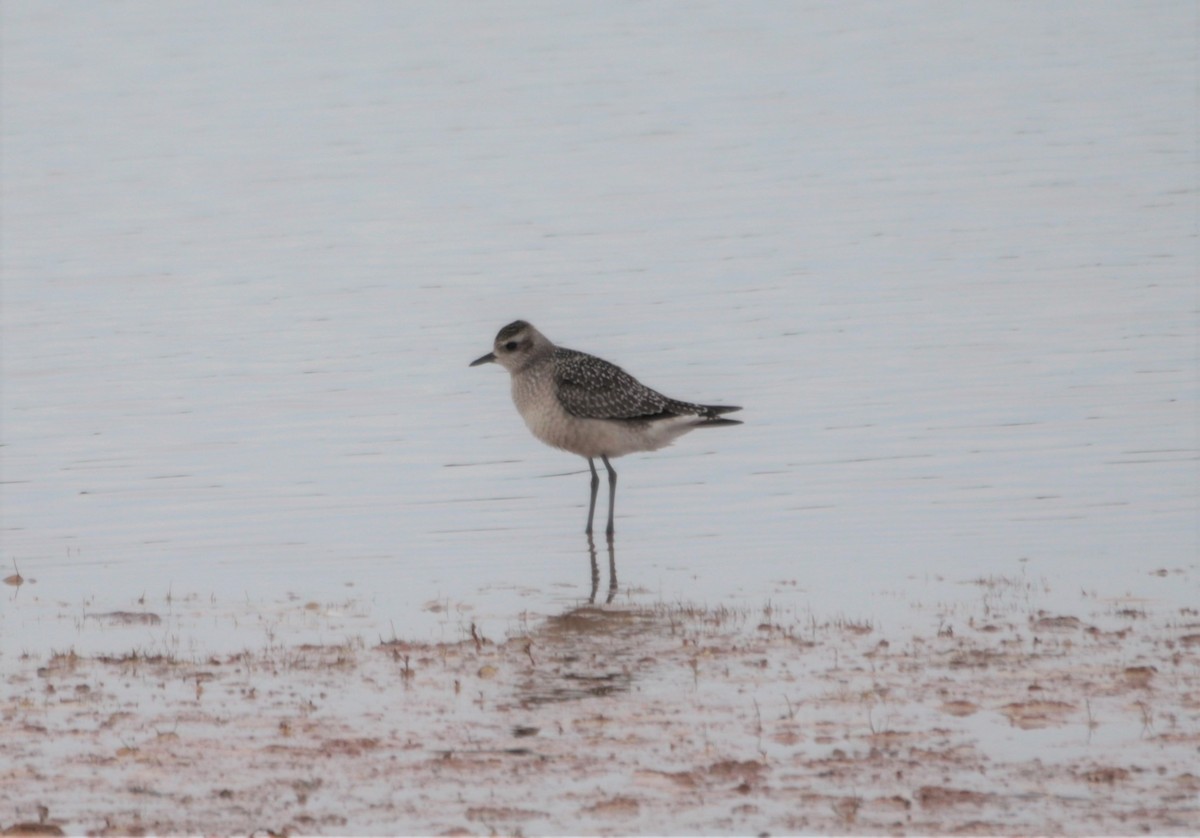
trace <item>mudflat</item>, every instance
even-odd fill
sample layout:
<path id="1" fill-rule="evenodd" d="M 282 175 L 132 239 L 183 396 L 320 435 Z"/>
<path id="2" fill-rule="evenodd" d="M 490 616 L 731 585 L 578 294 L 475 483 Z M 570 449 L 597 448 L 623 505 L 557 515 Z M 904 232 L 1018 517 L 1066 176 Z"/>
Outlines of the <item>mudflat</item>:
<path id="1" fill-rule="evenodd" d="M 0 827 L 33 834 L 537 834 L 738 833 L 986 834 L 1028 832 L 1067 834 L 1195 833 L 1200 825 L 1200 613 L 1187 608 L 1158 611 L 1151 602 L 1083 600 L 1077 614 L 1023 610 L 1017 579 L 979 579 L 979 608 L 940 615 L 930 606 L 921 632 L 774 609 L 736 609 L 679 603 L 586 605 L 530 622 L 496 643 L 467 625 L 456 642 L 420 643 L 394 638 L 323 645 L 289 643 L 286 637 L 235 655 L 80 655 L 70 650 L 9 660 L 0 707 L 6 733 L 0 744 Z M 141 623 L 155 618 L 150 609 L 97 617 Z M 320 603 L 296 603 L 319 617 Z"/>

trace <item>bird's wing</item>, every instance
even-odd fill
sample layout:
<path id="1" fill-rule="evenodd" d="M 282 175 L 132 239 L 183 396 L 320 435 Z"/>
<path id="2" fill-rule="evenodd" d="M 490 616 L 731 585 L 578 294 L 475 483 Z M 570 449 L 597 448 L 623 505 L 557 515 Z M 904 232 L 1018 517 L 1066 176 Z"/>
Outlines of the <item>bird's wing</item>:
<path id="1" fill-rule="evenodd" d="M 573 415 L 583 418 L 614 419 L 636 419 L 660 416 L 669 411 L 673 401 L 646 387 L 616 365 L 585 353 L 559 348 L 556 359 L 556 372 L 557 396 L 563 408 Z"/>

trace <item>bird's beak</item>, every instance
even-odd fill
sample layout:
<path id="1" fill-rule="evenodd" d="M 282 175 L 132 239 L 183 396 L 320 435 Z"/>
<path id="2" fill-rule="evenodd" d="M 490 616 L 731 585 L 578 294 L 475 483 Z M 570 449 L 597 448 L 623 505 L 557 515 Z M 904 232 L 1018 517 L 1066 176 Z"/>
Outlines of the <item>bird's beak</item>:
<path id="1" fill-rule="evenodd" d="M 474 367 L 486 363 L 494 362 L 497 360 L 494 353 L 490 352 L 471 362 L 468 366 Z"/>

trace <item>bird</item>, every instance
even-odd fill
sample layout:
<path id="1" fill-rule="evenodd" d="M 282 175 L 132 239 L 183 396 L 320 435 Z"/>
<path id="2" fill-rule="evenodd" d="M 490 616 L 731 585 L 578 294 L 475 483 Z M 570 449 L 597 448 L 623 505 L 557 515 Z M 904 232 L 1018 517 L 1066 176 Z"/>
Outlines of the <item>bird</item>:
<path id="1" fill-rule="evenodd" d="M 629 453 L 658 450 L 693 429 L 737 425 L 743 422 L 722 415 L 743 409 L 737 406 L 704 405 L 671 399 L 644 385 L 617 365 L 590 354 L 557 346 L 525 320 L 517 320 L 498 330 L 492 351 L 469 363 L 471 367 L 496 362 L 511 374 L 512 399 L 532 434 L 544 443 L 586 458 L 591 472 L 589 511 L 585 533 L 591 535 L 600 480 L 594 460 L 599 457 L 608 472 L 609 504 L 606 534 L 611 541 L 614 534 L 614 511 L 617 474 L 609 460 Z"/>

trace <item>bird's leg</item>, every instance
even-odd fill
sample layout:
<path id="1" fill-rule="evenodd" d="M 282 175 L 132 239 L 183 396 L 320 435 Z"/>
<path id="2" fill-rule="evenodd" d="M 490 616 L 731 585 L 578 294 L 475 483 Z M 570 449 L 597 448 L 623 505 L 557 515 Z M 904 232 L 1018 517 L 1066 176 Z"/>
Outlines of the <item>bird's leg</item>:
<path id="1" fill-rule="evenodd" d="M 617 476 L 606 455 L 601 455 L 601 458 L 608 472 L 609 478 L 609 512 L 606 533 L 610 541 L 614 534 L 614 513 Z M 598 482 L 598 476 L 594 479 Z"/>
<path id="2" fill-rule="evenodd" d="M 591 536 L 593 529 L 593 519 L 600 481 L 599 477 L 594 465 L 594 459 L 588 458 L 589 466 L 591 470 L 591 490 L 588 519 L 585 533 Z"/>

